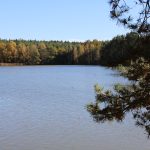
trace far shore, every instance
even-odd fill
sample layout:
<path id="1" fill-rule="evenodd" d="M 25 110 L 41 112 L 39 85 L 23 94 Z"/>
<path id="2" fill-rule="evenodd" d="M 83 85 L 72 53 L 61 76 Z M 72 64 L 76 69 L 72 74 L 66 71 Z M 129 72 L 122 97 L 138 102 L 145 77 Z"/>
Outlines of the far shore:
<path id="1" fill-rule="evenodd" d="M 101 65 L 94 65 L 80 64 L 38 64 L 32 65 L 34 64 L 30 65 L 29 65 L 21 63 L 0 63 L 0 66 L 98 66 L 105 67 Z"/>
<path id="2" fill-rule="evenodd" d="M 0 63 L 0 66 L 23 66 L 23 64 L 19 63 Z"/>

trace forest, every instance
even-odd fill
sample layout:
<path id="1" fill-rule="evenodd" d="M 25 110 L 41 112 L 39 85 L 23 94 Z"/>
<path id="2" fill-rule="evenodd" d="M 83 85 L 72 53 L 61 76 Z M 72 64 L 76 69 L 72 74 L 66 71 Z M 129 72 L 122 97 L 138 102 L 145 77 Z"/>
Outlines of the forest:
<path id="1" fill-rule="evenodd" d="M 150 58 L 149 47 L 150 49 L 150 38 L 140 37 L 136 32 L 131 32 L 124 35 L 114 37 L 111 41 L 100 41 L 96 40 L 90 41 L 90 40 L 83 42 L 79 42 L 57 41 L 45 41 L 27 40 L 29 41 L 23 40 L 6 40 L 0 39 L 0 63 L 16 63 L 26 65 L 96 65 L 115 66 L 119 64 L 129 65 L 133 60 L 139 57 Z"/>

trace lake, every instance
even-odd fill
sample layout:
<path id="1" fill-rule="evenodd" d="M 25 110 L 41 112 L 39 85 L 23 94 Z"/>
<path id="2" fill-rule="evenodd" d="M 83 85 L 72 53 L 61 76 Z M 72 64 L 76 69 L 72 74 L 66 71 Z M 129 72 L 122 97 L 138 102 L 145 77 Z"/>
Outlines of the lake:
<path id="1" fill-rule="evenodd" d="M 131 115 L 128 115 L 126 119 L 121 123 L 112 122 L 101 124 L 94 122 L 86 109 L 86 104 L 95 100 L 94 86 L 97 82 L 106 88 L 112 89 L 113 83 L 127 83 L 127 80 L 122 77 L 115 76 L 115 71 L 105 68 L 97 66 L 22 66 L 18 67 L 0 67 L 0 150 L 150 150 L 150 140 L 147 139 L 143 129 L 136 127 Z"/>

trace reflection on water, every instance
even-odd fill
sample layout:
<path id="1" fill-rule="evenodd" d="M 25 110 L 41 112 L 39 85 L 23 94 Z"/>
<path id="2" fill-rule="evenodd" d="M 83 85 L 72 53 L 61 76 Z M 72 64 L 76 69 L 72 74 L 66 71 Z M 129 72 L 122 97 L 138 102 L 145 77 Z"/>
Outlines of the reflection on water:
<path id="1" fill-rule="evenodd" d="M 145 136 L 140 128 L 135 128 L 134 123 L 129 114 L 122 124 L 113 122 L 100 125 L 92 121 L 85 108 L 86 104 L 93 99 L 94 96 L 93 85 L 98 83 L 107 88 L 112 88 L 112 85 L 117 82 L 125 83 L 128 82 L 121 77 L 110 76 L 114 73 L 114 71 L 99 67 L 77 66 L 36 66 L 32 67 L 0 67 L 0 150 L 74 150 L 139 150 L 149 150 L 150 144 L 148 140 L 146 140 Z"/>
<path id="2" fill-rule="evenodd" d="M 115 120 L 119 122 L 119 121 L 123 121 L 125 118 L 126 114 L 130 112 L 132 114 L 137 126 L 143 127 L 145 131 L 149 138 L 150 134 L 150 66 L 148 62 L 145 62 L 141 60 L 139 60 L 130 68 L 129 68 L 128 72 L 124 73 L 124 75 L 131 79 L 135 81 L 129 85 L 124 86 L 119 84 L 115 85 L 114 88 L 115 92 L 111 92 L 110 90 L 103 92 L 103 89 L 97 85 L 95 87 L 96 96 L 96 100 L 95 103 L 92 103 L 87 106 L 87 109 L 90 113 L 95 121 L 98 122 L 102 123 L 108 121 L 113 121 Z"/>

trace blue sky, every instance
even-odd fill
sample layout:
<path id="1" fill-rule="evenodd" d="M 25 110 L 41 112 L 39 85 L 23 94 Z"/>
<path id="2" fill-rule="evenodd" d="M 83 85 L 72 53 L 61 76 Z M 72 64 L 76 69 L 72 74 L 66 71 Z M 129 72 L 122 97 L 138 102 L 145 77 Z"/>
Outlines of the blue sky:
<path id="1" fill-rule="evenodd" d="M 108 4 L 108 0 L 1 0 L 0 9 L 0 16 L 1 20 L 0 27 L 0 38 L 13 39 L 19 38 L 24 39 L 50 40 L 77 40 L 82 41 L 90 39 L 90 40 L 94 39 L 105 40 L 110 39 L 115 36 L 119 34 L 124 34 L 128 31 L 121 26 L 116 25 L 116 22 L 109 18 L 109 14 L 110 8 Z"/>

